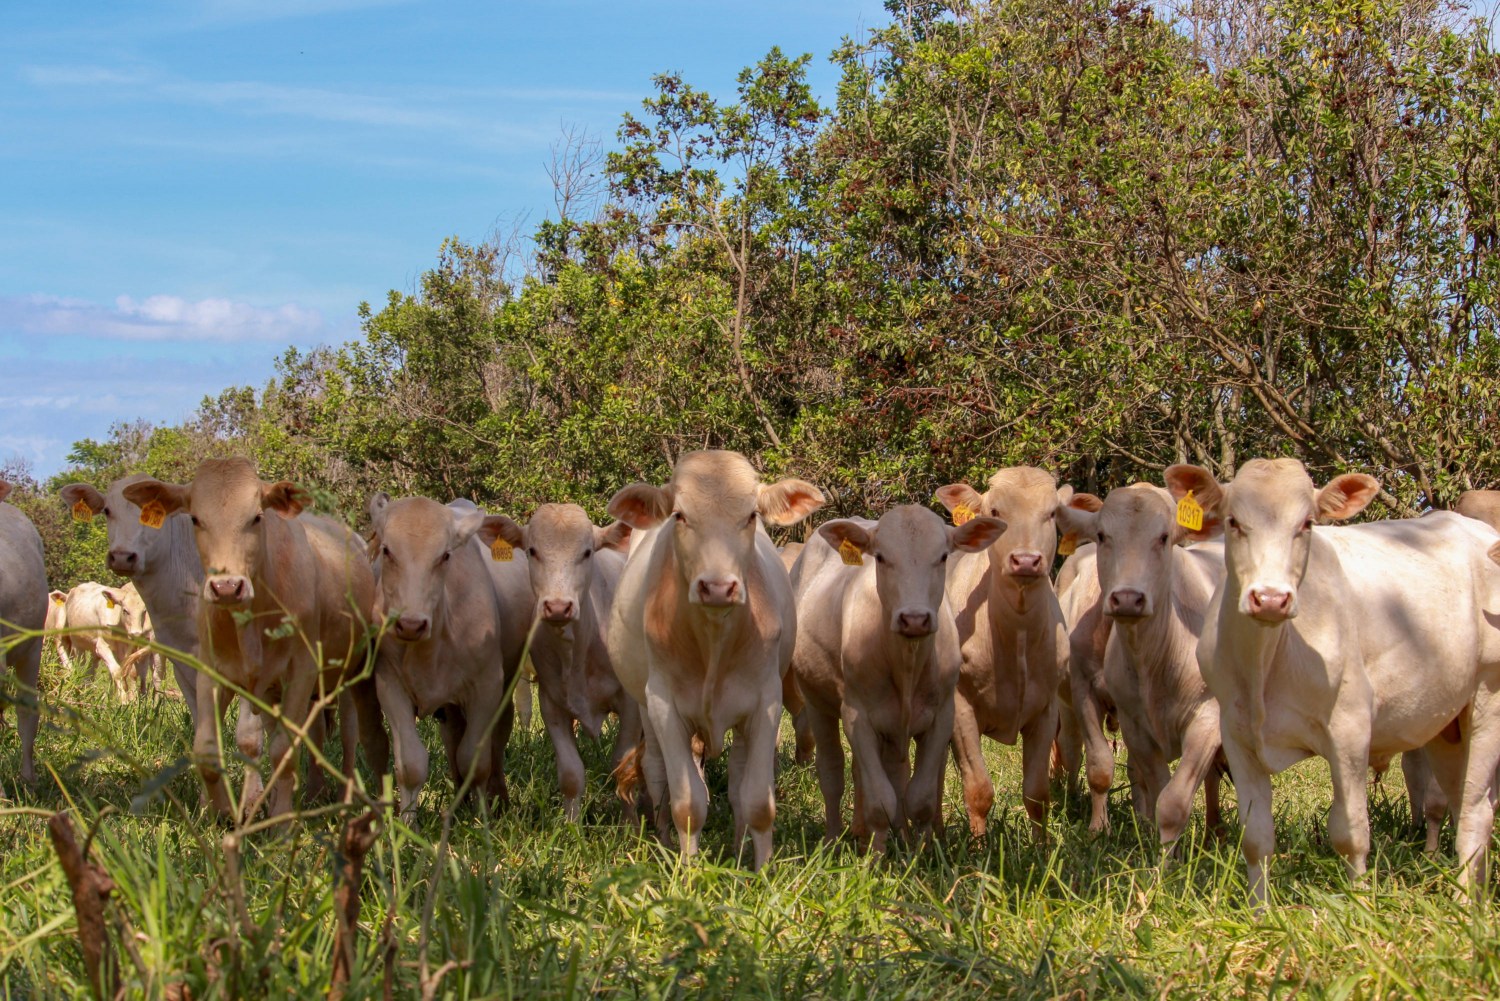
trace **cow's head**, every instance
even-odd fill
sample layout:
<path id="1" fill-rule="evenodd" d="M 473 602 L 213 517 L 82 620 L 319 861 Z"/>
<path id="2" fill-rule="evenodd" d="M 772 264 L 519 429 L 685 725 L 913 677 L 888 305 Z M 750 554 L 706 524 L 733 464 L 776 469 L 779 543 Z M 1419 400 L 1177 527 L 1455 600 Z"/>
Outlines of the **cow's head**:
<path id="1" fill-rule="evenodd" d="M 141 473 L 115 480 L 104 494 L 88 483 L 72 483 L 61 489 L 60 496 L 75 512 L 87 511 L 93 516 L 104 515 L 108 543 L 107 566 L 112 572 L 128 578 L 147 573 L 159 541 L 165 538 L 166 526 L 157 529 L 142 522 L 140 507 L 124 495 L 126 487 L 151 479 Z"/>
<path id="2" fill-rule="evenodd" d="M 977 517 L 960 526 L 949 526 L 933 512 L 916 504 L 891 508 L 874 526 L 868 528 L 852 520 L 833 520 L 819 527 L 818 532 L 833 548 L 857 551 L 863 560 L 874 560 L 876 589 L 889 630 L 907 638 L 922 638 L 936 631 L 943 601 L 947 559 L 952 552 L 982 552 L 1005 532 L 1005 522 L 989 517 Z"/>
<path id="3" fill-rule="evenodd" d="M 1210 517 L 1223 523 L 1227 574 L 1240 588 L 1237 598 L 1239 612 L 1271 625 L 1297 616 L 1298 590 L 1305 574 L 1314 524 L 1345 520 L 1360 513 L 1380 491 L 1378 482 L 1366 474 L 1337 475 L 1322 489 L 1316 489 L 1303 463 L 1293 458 L 1272 460 L 1258 459 L 1245 463 L 1231 483 L 1221 486 L 1206 469 L 1188 464 L 1169 467 L 1165 481 L 1175 500 L 1191 494 L 1205 512 L 1205 525 Z"/>
<path id="4" fill-rule="evenodd" d="M 1176 502 L 1167 490 L 1143 482 L 1112 491 L 1094 512 L 1078 503 L 1091 495 L 1077 494 L 1069 505 L 1059 511 L 1059 527 L 1065 532 L 1075 533 L 1080 540 L 1097 543 L 1097 568 L 1103 612 L 1112 617 L 1126 619 L 1149 617 L 1170 598 L 1173 545 L 1210 538 L 1217 534 L 1218 522 L 1206 516 L 1202 530 L 1190 530 L 1177 523 Z"/>
<path id="5" fill-rule="evenodd" d="M 1006 530 L 990 550 L 993 570 L 1024 587 L 1048 578 L 1056 552 L 1058 533 L 1055 519 L 1057 510 L 1071 501 L 1074 492 L 1070 486 L 1057 487 L 1054 477 L 1045 471 L 1030 467 L 1013 467 L 999 470 L 991 477 L 987 491 L 983 495 L 967 484 L 950 484 L 937 490 L 937 499 L 952 513 L 965 512 L 965 516 L 982 515 L 999 519 L 1005 523 Z"/>
<path id="6" fill-rule="evenodd" d="M 815 486 L 795 478 L 764 485 L 748 460 L 734 451 L 704 451 L 685 454 L 677 463 L 670 483 L 663 488 L 639 483 L 620 489 L 609 502 L 610 515 L 640 531 L 666 522 L 679 569 L 686 583 L 688 603 L 710 609 L 726 609 L 746 603 L 746 582 L 754 554 L 758 519 L 763 518 L 774 525 L 793 525 L 822 506 L 825 496 Z"/>
<path id="7" fill-rule="evenodd" d="M 578 619 L 592 582 L 596 556 L 602 550 L 625 551 L 632 530 L 629 524 L 616 522 L 606 527 L 594 526 L 583 508 L 573 504 L 544 504 L 538 508 L 524 528 L 504 516 L 496 517 L 494 527 L 487 525 L 480 533 L 480 539 L 490 546 L 498 537 L 514 548 L 525 551 L 535 603 L 534 617 L 560 629 Z"/>
<path id="8" fill-rule="evenodd" d="M 236 458 L 204 460 L 189 484 L 169 484 L 147 477 L 123 488 L 124 497 L 141 508 L 143 518 L 150 511 L 166 516 L 184 510 L 192 521 L 195 541 L 206 575 L 202 596 L 209 603 L 228 608 L 244 607 L 255 598 L 252 578 L 260 574 L 265 544 L 265 517 L 295 518 L 309 502 L 304 490 L 289 481 L 268 483 L 260 479 L 249 459 Z"/>
<path id="9" fill-rule="evenodd" d="M 392 501 L 384 492 L 373 495 L 368 505 L 374 529 L 375 556 L 379 571 L 379 615 L 392 619 L 392 635 L 404 642 L 418 642 L 431 638 L 441 624 L 445 609 L 444 593 L 455 558 L 466 558 L 468 544 L 487 522 L 497 521 L 476 508 L 459 510 L 420 496 Z"/>

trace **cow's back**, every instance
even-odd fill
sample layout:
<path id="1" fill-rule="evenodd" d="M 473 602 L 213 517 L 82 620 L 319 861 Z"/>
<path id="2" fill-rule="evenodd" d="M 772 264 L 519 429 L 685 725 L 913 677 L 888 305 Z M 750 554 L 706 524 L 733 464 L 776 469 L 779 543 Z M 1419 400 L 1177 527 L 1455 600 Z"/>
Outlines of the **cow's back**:
<path id="1" fill-rule="evenodd" d="M 42 543 L 36 528 L 20 510 L 7 503 L 0 503 L 0 620 L 23 629 L 43 629 L 46 617 L 48 593 Z M 10 631 L 5 626 L 0 625 L 0 636 Z"/>
<path id="2" fill-rule="evenodd" d="M 1424 517 L 1315 529 L 1337 555 L 1342 575 L 1329 587 L 1325 581 L 1309 581 L 1318 591 L 1305 596 L 1352 618 L 1366 670 L 1377 696 L 1374 731 L 1378 735 L 1390 730 L 1408 743 L 1426 742 L 1402 730 L 1401 720 L 1420 716 L 1422 707 L 1449 701 L 1472 689 L 1479 668 L 1500 669 L 1500 631 L 1487 620 L 1486 611 L 1500 609 L 1500 570 L 1486 556 L 1489 547 L 1500 541 L 1500 534 L 1479 521 L 1448 512 L 1435 512 Z M 1372 746 L 1372 756 L 1385 748 Z"/>
<path id="3" fill-rule="evenodd" d="M 616 674 L 623 688 L 639 703 L 644 705 L 648 670 L 645 628 L 646 605 L 662 570 L 660 545 L 670 545 L 670 540 L 659 525 L 644 531 L 638 530 L 632 533 L 628 558 L 621 573 L 618 588 L 610 615 L 607 641 Z"/>
<path id="4" fill-rule="evenodd" d="M 841 657 L 845 596 L 864 567 L 845 564 L 838 551 L 819 533 L 814 533 L 794 563 L 791 578 L 797 621 L 795 657 L 799 679 L 804 678 L 822 694 L 841 690 Z M 868 530 L 877 523 L 865 519 L 850 519 Z"/>
<path id="5" fill-rule="evenodd" d="M 303 527 L 306 541 L 317 569 L 317 580 L 308 584 L 316 587 L 317 619 L 321 640 L 329 656 L 343 658 L 359 645 L 366 626 L 372 620 L 374 604 L 374 577 L 364 547 L 354 532 L 341 522 L 323 515 L 301 514 L 296 520 Z"/>

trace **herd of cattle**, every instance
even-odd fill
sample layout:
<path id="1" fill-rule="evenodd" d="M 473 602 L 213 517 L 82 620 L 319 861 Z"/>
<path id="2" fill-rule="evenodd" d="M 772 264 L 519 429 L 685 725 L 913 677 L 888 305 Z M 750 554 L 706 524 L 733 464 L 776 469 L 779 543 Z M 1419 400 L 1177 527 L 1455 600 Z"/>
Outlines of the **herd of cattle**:
<path id="1" fill-rule="evenodd" d="M 360 748 L 378 775 L 394 760 L 401 810 L 414 813 L 430 762 L 415 721 L 436 716 L 454 779 L 504 801 L 511 691 L 530 658 L 567 818 L 578 820 L 585 781 L 576 728 L 597 737 L 609 713 L 620 721 L 611 766 L 628 823 L 646 808 L 660 836 L 694 854 L 709 806 L 702 763 L 726 748 L 736 846 L 748 835 L 756 868 L 772 855 L 776 745 L 783 707 L 794 715 L 798 760 L 814 757 L 831 839 L 843 832 L 844 734 L 853 755 L 853 836 L 874 848 L 940 827 L 947 748 L 957 761 L 971 831 L 982 835 L 995 797 L 980 737 L 1022 746 L 1022 799 L 1038 837 L 1044 836 L 1052 774 L 1085 771 L 1095 832 L 1106 828 L 1115 764 L 1107 723 L 1124 738 L 1133 806 L 1170 848 L 1183 832 L 1201 784 L 1210 828 L 1219 827 L 1219 780 L 1227 773 L 1236 786 L 1251 896 L 1265 901 L 1264 859 L 1274 848 L 1271 775 L 1310 755 L 1327 760 L 1333 784 L 1330 839 L 1358 877 L 1368 856 L 1367 778 L 1400 752 L 1413 807 L 1434 851 L 1443 817 L 1452 815 L 1465 884 L 1484 879 L 1500 749 L 1500 494 L 1471 490 L 1455 512 L 1343 526 L 1380 492 L 1372 477 L 1347 473 L 1318 488 L 1297 460 L 1252 460 L 1226 485 L 1196 465 L 1169 467 L 1162 486 L 1140 483 L 1094 498 L 1027 466 L 997 471 L 983 491 L 959 483 L 937 491 L 953 523 L 918 505 L 895 506 L 877 520 L 835 519 L 779 551 L 764 527 L 795 525 L 825 504 L 819 488 L 795 478 L 766 484 L 741 454 L 710 450 L 681 456 L 666 486 L 627 485 L 608 502 L 613 524 L 597 527 L 577 505 L 542 504 L 525 526 L 461 500 L 371 498 L 369 536 L 305 511 L 305 494 L 291 482 L 265 483 L 246 459 L 206 460 L 188 485 L 126 476 L 103 493 L 83 483 L 61 491 L 76 518 L 106 518 L 109 568 L 134 586 L 47 593 L 39 535 L 17 508 L 0 502 L 0 620 L 23 634 L 7 657 L 24 684 L 36 688 L 42 642 L 105 662 L 123 699 L 152 676 L 142 636 L 168 652 L 194 724 L 194 756 L 208 801 L 221 812 L 292 809 L 298 745 L 319 745 L 336 719 L 349 771 Z M 269 742 L 271 787 L 251 768 L 238 804 L 223 782 L 219 728 L 234 688 L 242 691 L 234 741 L 254 761 Z M 19 701 L 23 782 L 34 782 L 35 702 Z M 310 767 L 305 794 L 319 793 L 323 769 Z"/>

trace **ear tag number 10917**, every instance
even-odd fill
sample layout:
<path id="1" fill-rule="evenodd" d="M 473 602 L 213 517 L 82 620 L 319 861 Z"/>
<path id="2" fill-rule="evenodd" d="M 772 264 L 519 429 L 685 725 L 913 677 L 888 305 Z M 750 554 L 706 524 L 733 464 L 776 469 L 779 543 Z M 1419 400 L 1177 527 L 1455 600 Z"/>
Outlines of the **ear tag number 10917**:
<path id="1" fill-rule="evenodd" d="M 1191 531 L 1200 531 L 1203 526 L 1204 511 L 1200 504 L 1195 500 L 1190 490 L 1180 501 L 1177 508 L 1177 524 Z"/>

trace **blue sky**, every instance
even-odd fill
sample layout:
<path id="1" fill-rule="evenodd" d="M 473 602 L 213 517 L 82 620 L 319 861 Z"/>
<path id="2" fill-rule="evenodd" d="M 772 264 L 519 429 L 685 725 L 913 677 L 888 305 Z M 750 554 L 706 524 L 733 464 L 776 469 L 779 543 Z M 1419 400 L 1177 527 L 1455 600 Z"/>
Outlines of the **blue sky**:
<path id="1" fill-rule="evenodd" d="M 570 126 L 611 141 L 621 113 L 637 108 L 655 72 L 680 70 L 693 85 L 729 95 L 737 72 L 777 44 L 790 53 L 812 52 L 815 89 L 831 99 L 837 74 L 824 57 L 836 44 L 887 20 L 879 0 L 688 2 L 409 3 L 398 0 L 219 0 L 120 3 L 27 1 L 8 5 L 6 30 L 0 37 L 0 286 L 0 461 L 23 456 L 43 476 L 60 469 L 74 440 L 103 437 L 120 420 L 181 421 L 207 395 L 233 384 L 262 384 L 284 346 L 336 343 L 357 335 L 356 306 L 411 287 L 449 234 L 475 241 L 524 219 L 527 231 L 551 210 L 550 148 Z"/>

